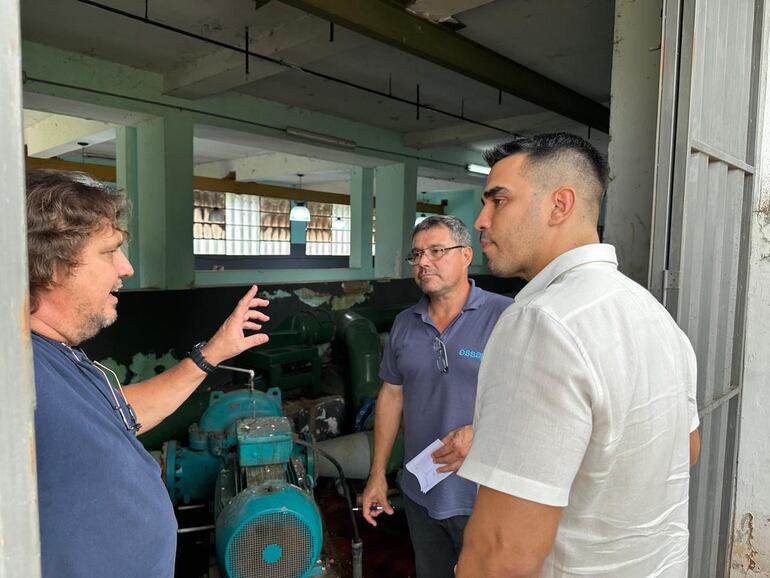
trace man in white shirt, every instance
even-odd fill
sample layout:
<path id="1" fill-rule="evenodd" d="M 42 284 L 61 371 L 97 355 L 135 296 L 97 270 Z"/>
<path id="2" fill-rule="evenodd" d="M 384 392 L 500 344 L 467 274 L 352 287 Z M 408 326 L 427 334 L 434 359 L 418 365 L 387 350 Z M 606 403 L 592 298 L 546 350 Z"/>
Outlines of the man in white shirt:
<path id="1" fill-rule="evenodd" d="M 486 346 L 480 372 L 474 420 L 475 438 L 459 474 L 481 485 L 467 528 L 457 571 L 458 578 L 506 577 L 685 578 L 687 574 L 689 468 L 699 453 L 695 357 L 691 345 L 669 314 L 645 289 L 618 272 L 614 247 L 599 243 L 596 226 L 609 171 L 605 160 L 589 143 L 573 135 L 559 133 L 520 138 L 488 152 L 486 158 L 492 168 L 482 200 L 483 207 L 475 224 L 493 274 L 529 281 L 498 322 Z"/>

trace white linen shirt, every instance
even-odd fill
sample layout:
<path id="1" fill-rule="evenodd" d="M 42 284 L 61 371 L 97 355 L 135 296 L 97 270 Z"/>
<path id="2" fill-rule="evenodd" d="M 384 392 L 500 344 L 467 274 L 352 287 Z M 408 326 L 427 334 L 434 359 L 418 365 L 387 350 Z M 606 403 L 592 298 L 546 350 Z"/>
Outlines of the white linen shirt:
<path id="1" fill-rule="evenodd" d="M 552 552 L 544 563 L 542 578 L 574 576 L 628 578 L 687 577 L 689 454 L 689 433 L 698 427 L 695 356 L 691 344 L 662 305 L 645 289 L 617 271 L 615 251 L 611 245 L 595 244 L 579 247 L 557 257 L 527 284 L 500 318 L 486 346 L 479 375 L 472 447 L 458 475 L 488 487 L 530 501 L 564 508 Z"/>

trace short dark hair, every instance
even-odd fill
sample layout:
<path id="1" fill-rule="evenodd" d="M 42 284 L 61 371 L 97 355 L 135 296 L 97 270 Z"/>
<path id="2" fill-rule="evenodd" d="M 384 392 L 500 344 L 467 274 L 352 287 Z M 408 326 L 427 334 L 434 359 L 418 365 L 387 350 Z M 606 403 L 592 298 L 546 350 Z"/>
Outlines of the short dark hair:
<path id="1" fill-rule="evenodd" d="M 511 141 L 488 150 L 484 154 L 485 161 L 492 167 L 501 160 L 510 156 L 523 153 L 527 155 L 530 166 L 534 166 L 556 160 L 566 154 L 573 155 L 579 166 L 574 167 L 583 175 L 592 177 L 597 183 L 600 190 L 599 198 L 605 193 L 608 184 L 609 168 L 604 156 L 600 153 L 588 142 L 579 136 L 564 132 L 558 132 L 518 137 Z"/>
<path id="2" fill-rule="evenodd" d="M 449 229 L 452 239 L 457 243 L 464 246 L 470 246 L 471 242 L 470 232 L 464 222 L 455 216 L 447 215 L 431 215 L 423 220 L 414 227 L 412 234 L 412 240 L 417 233 L 437 227 L 442 226 Z"/>
<path id="3" fill-rule="evenodd" d="M 79 265 L 78 258 L 90 236 L 106 226 L 110 226 L 127 237 L 126 222 L 128 207 L 125 197 L 83 173 L 64 171 L 39 169 L 28 171 L 26 180 L 27 194 L 27 230 L 30 302 L 31 312 L 37 308 L 39 293 L 54 285 L 54 275 L 57 271 L 66 276 Z"/>

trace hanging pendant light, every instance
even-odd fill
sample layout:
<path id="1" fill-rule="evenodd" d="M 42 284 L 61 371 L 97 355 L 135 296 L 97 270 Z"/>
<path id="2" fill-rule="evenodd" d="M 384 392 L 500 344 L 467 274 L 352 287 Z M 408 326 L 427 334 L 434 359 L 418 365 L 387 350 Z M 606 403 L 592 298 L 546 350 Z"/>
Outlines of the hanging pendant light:
<path id="1" fill-rule="evenodd" d="M 215 207 L 209 212 L 209 216 L 208 220 L 212 223 L 217 223 L 221 224 L 225 223 L 225 215 L 223 210 L 219 207 Z"/>
<path id="2" fill-rule="evenodd" d="M 311 219 L 310 213 L 304 202 L 297 202 L 292 208 L 289 215 L 289 219 L 293 221 L 305 222 L 309 222 Z M 297 173 L 298 179 L 298 187 L 301 191 L 302 185 L 302 177 L 305 175 L 301 173 Z"/>
<path id="3" fill-rule="evenodd" d="M 293 221 L 305 222 L 309 222 L 311 219 L 310 213 L 304 202 L 297 202 L 296 206 L 293 206 L 290 212 L 289 219 Z"/>

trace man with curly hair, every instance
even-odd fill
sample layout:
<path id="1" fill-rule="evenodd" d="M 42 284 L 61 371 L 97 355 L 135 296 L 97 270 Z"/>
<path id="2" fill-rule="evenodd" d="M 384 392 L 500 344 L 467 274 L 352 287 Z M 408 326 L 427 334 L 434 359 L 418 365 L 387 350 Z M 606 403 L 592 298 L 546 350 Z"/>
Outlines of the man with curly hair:
<path id="1" fill-rule="evenodd" d="M 133 268 L 121 249 L 126 237 L 126 199 L 83 174 L 54 171 L 29 171 L 27 178 L 27 211 L 31 325 L 37 402 L 35 416 L 42 569 L 45 578 L 87 578 L 99 576 L 171 578 L 174 574 L 176 520 L 157 464 L 137 439 L 137 434 L 151 429 L 181 405 L 217 364 L 267 340 L 266 334 L 254 333 L 268 317 L 255 308 L 267 306 L 267 301 L 256 298 L 256 285 L 249 290 L 212 338 L 194 349 L 190 357 L 169 370 L 146 381 L 121 388 L 114 373 L 87 357 L 78 345 L 117 320 L 118 291 L 124 278 L 133 275 Z"/>

